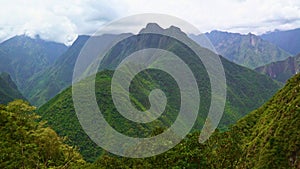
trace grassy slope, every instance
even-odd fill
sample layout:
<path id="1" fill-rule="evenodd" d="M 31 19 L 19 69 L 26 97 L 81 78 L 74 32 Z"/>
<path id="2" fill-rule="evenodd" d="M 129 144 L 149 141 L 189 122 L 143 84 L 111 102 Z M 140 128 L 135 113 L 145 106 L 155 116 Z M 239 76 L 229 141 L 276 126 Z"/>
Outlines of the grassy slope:
<path id="1" fill-rule="evenodd" d="M 271 100 L 239 121 L 236 126 L 241 130 L 243 135 L 242 144 L 244 151 L 240 163 L 240 167 L 253 168 L 286 168 L 291 164 L 289 161 L 300 157 L 300 103 L 300 97 L 299 93 L 300 89 L 300 74 L 298 74 L 290 79 L 287 83 L 284 88 L 279 91 Z M 299 168 L 300 166 L 299 159 L 298 161 Z"/>

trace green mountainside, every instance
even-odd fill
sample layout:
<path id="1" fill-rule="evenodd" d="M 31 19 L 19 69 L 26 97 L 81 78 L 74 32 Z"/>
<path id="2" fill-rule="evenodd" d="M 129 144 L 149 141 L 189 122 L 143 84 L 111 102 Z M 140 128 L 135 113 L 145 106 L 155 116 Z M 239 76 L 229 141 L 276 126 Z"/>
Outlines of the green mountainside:
<path id="1" fill-rule="evenodd" d="M 73 69 L 77 58 L 83 46 L 89 37 L 87 36 L 79 36 L 72 46 L 62 55 L 57 59 L 53 66 L 47 68 L 43 71 L 36 74 L 27 81 L 29 81 L 24 89 L 24 94 L 33 105 L 40 106 L 45 103 L 71 84 Z M 220 54 L 229 60 L 246 66 L 255 62 L 255 66 L 249 66 L 252 68 L 257 67 L 258 65 L 265 65 L 265 63 L 269 63 L 273 60 L 277 61 L 285 58 L 289 55 L 282 50 L 252 34 L 246 35 L 234 34 L 219 32 L 212 32 L 212 33 L 206 35 L 208 36 L 215 46 Z M 136 50 L 130 43 L 128 39 L 129 45 L 127 46 L 127 51 L 117 51 L 120 55 L 115 57 L 110 56 L 110 60 L 104 61 L 104 69 L 115 69 L 115 66 L 125 57 L 127 53 Z M 121 35 L 106 35 L 101 38 L 105 41 L 110 38 L 114 38 Z M 179 31 L 181 30 L 175 27 L 167 28 L 166 31 Z M 152 24 L 151 26 L 155 25 L 156 29 L 160 30 L 161 29 L 158 25 Z M 167 42 L 161 41 L 161 47 Z M 149 40 L 144 43 L 150 43 Z M 137 44 L 141 46 L 146 44 Z M 226 42 L 230 40 L 230 44 Z M 227 47 L 223 45 L 228 44 Z"/>
<path id="2" fill-rule="evenodd" d="M 300 72 L 300 54 L 297 55 L 293 57 L 290 57 L 285 60 L 276 62 L 273 62 L 264 66 L 259 67 L 255 69 L 257 71 L 261 73 L 265 74 L 278 81 L 285 82 L 294 75 Z"/>
<path id="3" fill-rule="evenodd" d="M 17 87 L 13 81 L 12 80 L 9 74 L 5 73 L 0 73 L 0 104 L 5 104 L 16 99 L 25 99 L 19 91 Z"/>
<path id="4" fill-rule="evenodd" d="M 149 94 L 155 89 L 161 89 L 168 100 L 163 114 L 153 121 L 146 123 L 136 123 L 125 118 L 116 108 L 112 99 L 112 79 L 118 65 L 121 61 L 133 53 L 145 49 L 152 48 L 166 50 L 178 56 L 192 71 L 197 83 L 200 96 L 198 117 L 191 131 L 178 145 L 166 152 L 149 158 L 126 158 L 113 155 L 96 145 L 83 130 L 78 120 L 75 110 L 72 95 L 72 78 L 74 66 L 81 50 L 90 36 L 81 36 L 68 48 L 62 44 L 42 40 L 38 36 L 34 39 L 24 36 L 17 36 L 0 44 L 0 71 L 9 73 L 0 73 L 0 168 L 89 168 L 93 169 L 104 168 L 234 168 L 242 169 L 247 168 L 269 169 L 280 168 L 300 169 L 300 93 L 299 55 L 274 63 L 269 62 L 288 58 L 288 53 L 255 35 L 251 34 L 245 35 L 214 31 L 207 35 L 220 53 L 226 57 L 219 56 L 204 47 L 198 46 L 200 53 L 205 57 L 219 57 L 223 65 L 226 77 L 227 97 L 223 116 L 216 131 L 203 143 L 199 143 L 199 136 L 209 110 L 212 98 L 210 78 L 203 64 L 196 54 L 185 44 L 171 37 L 158 34 L 147 34 L 147 29 L 153 29 L 164 32 L 170 32 L 186 36 L 180 29 L 173 26 L 164 30 L 156 24 L 150 23 L 139 34 L 131 36 L 116 44 L 105 56 L 101 63 L 95 78 L 95 91 L 96 101 L 105 119 L 113 129 L 125 135 L 133 137 L 151 137 L 159 134 L 170 128 L 178 116 L 181 102 L 180 89 L 175 79 L 166 72 L 156 69 L 148 69 L 140 72 L 130 81 L 129 96 L 132 106 L 141 111 L 147 110 L 152 106 L 149 99 Z M 96 37 L 99 41 L 98 45 L 129 34 L 112 35 L 108 34 Z M 150 152 L 155 151 L 148 143 L 141 142 L 132 150 L 125 149 L 131 151 L 147 148 Z M 86 82 L 93 76 L 89 77 L 75 84 L 84 87 L 90 87 Z M 31 103 L 40 107 L 35 112 L 35 107 L 24 101 L 14 99 L 22 99 L 26 101 L 26 97 Z M 267 64 L 254 70 L 235 64 L 237 63 L 252 68 Z M 284 87 L 278 91 L 284 81 L 294 75 L 286 83 Z M 92 101 L 82 103 L 91 108 Z M 111 144 L 120 144 L 116 140 L 110 139 Z M 100 131 L 107 131 L 104 127 Z M 83 97 L 90 98 L 89 94 Z M 88 69 L 85 73 L 90 74 Z M 179 124 L 186 125 L 180 121 Z"/>
<path id="5" fill-rule="evenodd" d="M 250 33 L 246 35 L 244 35 L 237 33 L 233 33 L 217 31 L 213 31 L 205 34 L 215 48 L 218 53 L 226 58 L 231 61 L 240 65 L 242 65 L 252 69 L 272 62 L 286 59 L 290 54 L 279 48 L 273 44 L 255 35 Z M 193 34 L 192 39 L 196 39 L 198 37 Z"/>
<path id="6" fill-rule="evenodd" d="M 241 142 L 242 143 L 241 147 L 243 151 L 241 158 L 238 165 L 241 168 L 288 168 L 288 166 L 298 166 L 295 168 L 300 168 L 300 122 L 299 124 L 300 116 L 300 97 L 299 93 L 300 89 L 300 74 L 297 74 L 287 82 L 284 88 L 279 91 L 273 98 L 261 107 L 240 120 L 238 122 L 236 126 L 242 139 Z"/>
<path id="7" fill-rule="evenodd" d="M 27 86 L 24 90 L 24 94 L 33 105 L 40 106 L 48 101 L 60 92 L 67 87 L 71 85 L 74 67 L 79 54 L 81 50 L 89 38 L 89 36 L 81 35 L 75 41 L 68 49 L 67 51 L 60 56 L 58 58 L 53 65 L 38 73 L 32 77 L 28 81 Z M 99 37 L 102 41 L 106 41 L 119 35 L 104 35 Z"/>
<path id="8" fill-rule="evenodd" d="M 16 36 L 9 39 L 5 41 L 0 44 L 0 59 L 2 60 L 0 64 L 0 71 L 9 73 L 21 92 L 26 97 L 28 96 L 25 93 L 26 89 L 24 88 L 29 87 L 27 83 L 30 78 L 37 73 L 43 70 L 47 67 L 53 64 L 60 55 L 67 50 L 67 46 L 63 44 L 58 43 L 54 42 L 50 42 L 40 39 L 38 35 L 35 39 L 34 39 L 24 35 L 19 35 L 21 36 Z"/>
<path id="9" fill-rule="evenodd" d="M 209 168 L 213 169 L 218 168 L 236 168 L 240 169 L 249 168 L 266 169 L 283 168 L 300 169 L 300 163 L 300 97 L 299 93 L 300 87 L 300 74 L 297 74 L 287 82 L 284 88 L 278 91 L 269 101 L 240 120 L 227 131 L 223 132 L 216 130 L 210 138 L 205 142 L 201 144 L 198 141 L 200 133 L 196 132 L 188 135 L 183 141 L 172 149 L 160 155 L 148 158 L 140 159 L 136 159 L 120 157 L 107 153 L 101 155 L 99 159 L 92 164 L 84 166 L 87 168 L 144 168 Z"/>
<path id="10" fill-rule="evenodd" d="M 50 128 L 45 126 L 43 122 L 38 123 L 34 121 L 39 117 L 32 113 L 34 107 L 29 106 L 28 103 L 19 100 L 10 103 L 6 106 L 0 106 L 1 124 L 0 122 L 1 138 L 0 145 L 1 149 L 0 156 L 1 161 L 0 166 L 3 168 L 47 168 L 60 167 L 67 168 L 167 168 L 171 167 L 180 168 L 284 168 L 300 168 L 299 156 L 300 158 L 299 117 L 300 109 L 298 92 L 300 89 L 300 75 L 298 74 L 293 78 L 268 102 L 242 119 L 228 131 L 222 132 L 217 131 L 203 144 L 198 143 L 199 132 L 191 133 L 179 144 L 167 152 L 154 157 L 139 159 L 120 158 L 105 152 L 93 163 L 85 163 L 77 152 L 71 147 L 63 143 L 66 139 L 58 137 L 56 133 Z M 67 129 L 80 127 L 74 115 L 70 110 L 66 109 L 69 105 L 64 99 L 60 100 L 64 113 L 52 118 L 58 123 L 63 121 L 62 130 Z M 107 78 L 113 74 L 109 71 L 98 75 L 97 79 L 97 83 L 104 84 Z M 105 112 L 106 118 L 112 120 L 120 117 L 113 115 L 109 110 Z M 77 130 L 69 134 L 74 134 L 78 140 L 83 140 L 86 138 L 81 138 L 82 131 Z M 155 128 L 151 135 L 159 134 L 164 129 L 155 124 Z M 150 129 L 143 126 L 138 125 L 138 130 L 145 129 Z M 100 103 L 107 98 L 98 97 Z M 147 74 L 143 74 L 142 78 L 146 80 Z M 90 141 L 86 140 L 85 145 L 89 146 Z M 119 124 L 112 121 L 112 125 Z M 143 79 L 137 79 L 139 83 Z M 95 151 L 94 147 L 89 151 Z M 134 131 L 126 132 L 129 134 Z M 69 119 L 60 119 L 67 117 Z"/>
<path id="11" fill-rule="evenodd" d="M 63 89 L 71 84 L 73 71 L 76 60 L 79 53 L 81 49 L 87 40 L 89 36 L 79 36 L 72 46 L 68 48 L 69 49 L 56 59 L 53 65 L 46 68 L 42 71 L 36 74 L 29 79 L 25 88 L 24 89 L 24 94 L 33 105 L 39 106 L 48 101 L 48 100 L 56 95 Z"/>
<path id="12" fill-rule="evenodd" d="M 131 84 L 132 94 L 132 102 L 138 109 L 145 110 L 149 108 L 149 103 L 148 96 L 151 90 L 158 88 L 162 89 L 168 97 L 168 103 L 165 116 L 152 123 L 145 125 L 138 125 L 125 119 L 117 112 L 112 101 L 110 86 L 113 71 L 103 71 L 97 74 L 96 83 L 96 89 L 97 101 L 100 107 L 103 111 L 109 123 L 117 130 L 133 136 L 150 136 L 157 128 L 166 128 L 171 124 L 177 116 L 180 103 L 178 88 L 174 79 L 161 71 L 157 70 L 142 71 Z M 258 74 L 254 71 L 228 61 L 221 57 L 224 67 L 227 80 L 227 100 L 225 110 L 225 114 L 221 120 L 220 129 L 226 129 L 229 124 L 232 124 L 245 115 L 260 106 L 274 94 L 280 85 L 266 76 Z M 201 61 L 187 48 L 173 39 L 168 37 L 150 34 L 135 35 L 116 45 L 102 62 L 104 66 L 101 68 L 113 68 L 124 58 L 132 52 L 148 47 L 167 49 L 179 55 L 183 61 L 187 63 L 195 74 L 199 89 L 200 95 L 200 105 L 199 116 L 194 127 L 195 131 L 201 129 L 208 111 L 210 104 L 210 85 L 207 73 Z M 101 153 L 101 149 L 96 149 L 96 145 L 91 141 L 81 128 L 78 122 L 74 109 L 71 88 L 69 87 L 41 107 L 38 111 L 44 120 L 47 120 L 50 126 L 62 136 L 69 136 L 71 145 L 77 145 L 80 149 L 80 151 L 87 160 L 92 161 Z M 209 57 L 215 54 L 207 49 L 201 48 L 203 55 Z M 138 132 L 143 130 L 143 133 Z"/>

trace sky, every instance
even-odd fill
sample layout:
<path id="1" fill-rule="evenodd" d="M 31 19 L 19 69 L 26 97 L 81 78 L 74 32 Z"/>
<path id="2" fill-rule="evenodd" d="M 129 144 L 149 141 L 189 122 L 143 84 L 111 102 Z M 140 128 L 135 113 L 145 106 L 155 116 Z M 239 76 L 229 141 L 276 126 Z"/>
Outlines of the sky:
<path id="1" fill-rule="evenodd" d="M 256 34 L 260 34 L 278 29 L 279 30 L 288 30 L 300 27 L 300 0 L 165 0 L 124 0 L 120 1 L 114 0 L 43 0 L 0 0 L 0 41 L 3 41 L 13 36 L 24 34 L 33 37 L 38 34 L 43 39 L 64 43 L 69 45 L 76 39 L 78 35 L 86 34 L 91 35 L 102 26 L 114 21 L 134 14 L 151 13 L 155 13 L 166 14 L 180 18 L 192 24 L 202 32 L 208 32 L 214 30 L 218 30 L 246 34 L 250 32 Z"/>

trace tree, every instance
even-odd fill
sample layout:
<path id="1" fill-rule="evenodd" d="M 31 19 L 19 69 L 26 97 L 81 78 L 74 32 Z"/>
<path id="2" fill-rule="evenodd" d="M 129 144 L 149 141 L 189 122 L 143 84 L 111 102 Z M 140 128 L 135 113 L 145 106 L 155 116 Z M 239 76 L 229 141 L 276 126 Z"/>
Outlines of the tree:
<path id="1" fill-rule="evenodd" d="M 48 127 L 45 127 L 45 122 L 37 122 L 38 116 L 34 113 L 35 107 L 31 106 L 26 102 L 21 100 L 17 100 L 4 105 L 0 105 L 0 168 L 67 168 L 71 166 L 81 165 L 85 163 L 80 154 L 76 150 L 76 149 L 64 143 L 65 138 L 62 138 L 57 135 L 55 131 Z"/>

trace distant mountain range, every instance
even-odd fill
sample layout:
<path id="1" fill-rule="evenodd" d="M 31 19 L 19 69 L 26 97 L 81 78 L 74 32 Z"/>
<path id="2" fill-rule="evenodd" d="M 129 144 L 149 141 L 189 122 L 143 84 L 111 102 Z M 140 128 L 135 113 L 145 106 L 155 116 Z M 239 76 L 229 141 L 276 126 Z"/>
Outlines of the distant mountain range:
<path id="1" fill-rule="evenodd" d="M 16 85 L 12 80 L 9 74 L 5 73 L 0 73 L 0 104 L 7 104 L 7 103 L 12 101 L 16 99 L 21 99 L 26 100 L 19 91 Z"/>
<path id="2" fill-rule="evenodd" d="M 276 80 L 283 82 L 285 82 L 294 75 L 300 72 L 300 54 L 296 55 L 297 56 L 287 58 L 286 60 L 274 62 L 257 68 L 255 70 L 259 72 L 267 75 Z"/>
<path id="3" fill-rule="evenodd" d="M 25 93 L 25 91 L 28 86 L 28 82 L 30 78 L 37 73 L 52 65 L 56 60 L 59 56 L 67 50 L 67 46 L 63 44 L 58 43 L 54 42 L 50 42 L 43 40 L 38 37 L 34 39 L 24 35 L 16 36 L 8 40 L 7 40 L 0 44 L 0 72 L 5 72 L 9 73 L 23 95 L 28 98 L 28 97 Z M 34 90 L 34 86 L 30 86 L 33 88 Z"/>
<path id="4" fill-rule="evenodd" d="M 244 35 L 237 33 L 233 33 L 217 31 L 213 31 L 205 34 L 215 48 L 218 53 L 223 56 L 229 60 L 233 62 L 247 67 L 253 69 L 257 67 L 262 66 L 275 61 L 283 60 L 290 56 L 289 53 L 281 49 L 275 45 L 255 35 L 250 33 L 246 35 Z M 198 37 L 203 35 L 190 35 L 191 38 L 197 41 Z"/>
<path id="5" fill-rule="evenodd" d="M 51 42 L 40 39 L 37 35 L 34 39 L 23 35 L 19 36 L 16 36 L 0 44 L 0 58 L 2 61 L 0 64 L 0 71 L 9 73 L 23 95 L 33 104 L 39 106 L 46 102 L 71 84 L 71 79 L 75 62 L 82 47 L 89 37 L 84 35 L 78 37 L 71 47 L 68 47 L 61 43 Z M 262 39 L 258 36 L 252 34 L 244 35 L 217 31 L 213 31 L 205 34 L 210 40 L 218 52 L 223 56 L 229 60 L 236 63 L 253 69 L 254 68 L 266 65 L 274 61 L 284 60 L 291 55 L 269 42 Z M 198 39 L 197 35 L 191 35 L 191 39 Z M 172 31 L 176 31 L 178 28 L 172 26 Z M 103 38 L 110 38 L 108 36 Z"/>
<path id="6" fill-rule="evenodd" d="M 300 28 L 296 29 L 283 31 L 276 31 L 264 34 L 260 36 L 261 38 L 270 42 L 285 50 L 293 55 L 300 53 Z"/>

